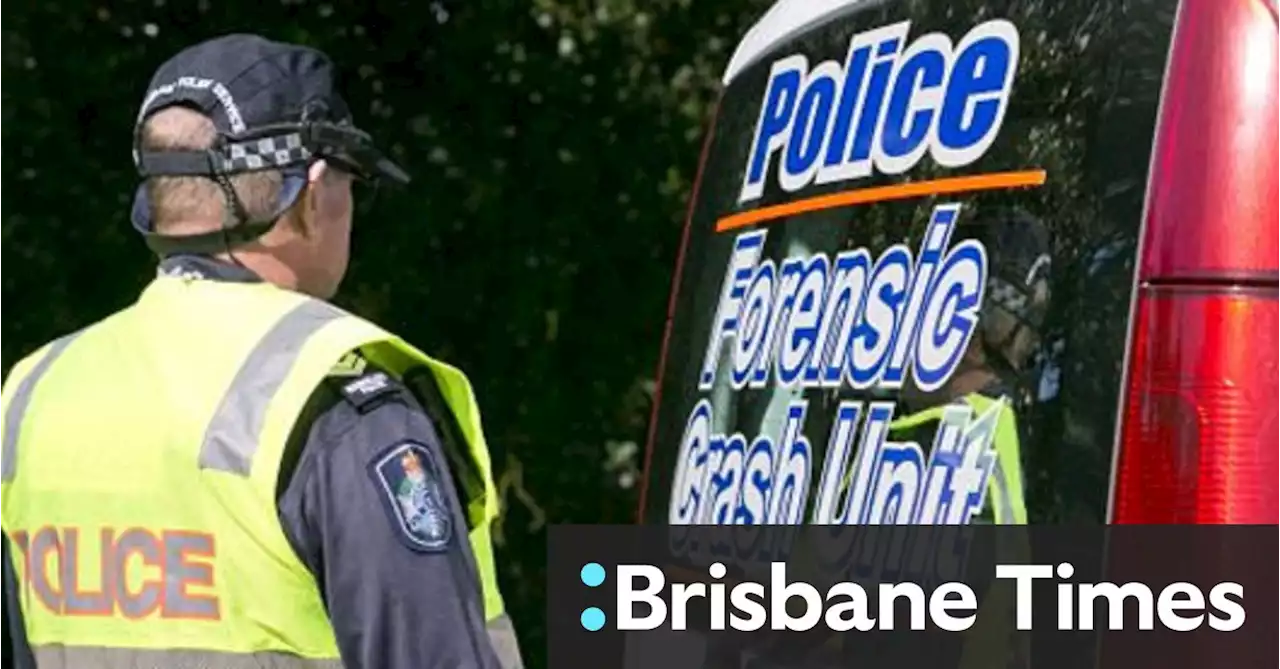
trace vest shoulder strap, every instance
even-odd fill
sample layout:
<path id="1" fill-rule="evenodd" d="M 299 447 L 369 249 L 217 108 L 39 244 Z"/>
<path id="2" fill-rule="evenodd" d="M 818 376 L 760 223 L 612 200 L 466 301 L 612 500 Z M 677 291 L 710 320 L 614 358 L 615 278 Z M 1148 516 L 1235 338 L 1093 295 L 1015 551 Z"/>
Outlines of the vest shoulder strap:
<path id="1" fill-rule="evenodd" d="M 1027 520 L 1021 462 L 1021 446 L 1016 425 L 1016 414 L 1007 397 L 995 399 L 974 392 L 965 398 L 979 418 L 991 421 L 989 428 L 994 432 L 993 443 L 997 456 L 992 475 L 995 518 L 997 524 L 1026 524 Z M 990 415 L 995 409 L 999 411 L 997 416 Z"/>
<path id="2" fill-rule="evenodd" d="M 381 335 L 357 345 L 371 361 L 401 375 L 413 367 L 422 367 L 429 371 L 433 382 L 424 387 L 420 384 L 410 384 L 430 410 L 442 400 L 469 451 L 469 458 L 477 468 L 484 492 L 483 496 L 471 498 L 479 503 L 477 508 L 468 508 L 468 514 L 477 525 L 487 523 L 499 515 L 499 503 L 496 486 L 493 480 L 491 459 L 483 428 L 479 407 L 470 381 L 461 370 L 449 364 L 431 357 L 399 338 L 361 319 L 358 326 L 353 322 L 353 329 L 371 328 Z"/>
<path id="3" fill-rule="evenodd" d="M 81 335 L 82 330 L 64 336 L 47 344 L 18 362 L 4 381 L 0 397 L 0 482 L 9 483 L 16 474 L 18 441 L 21 431 L 22 423 L 38 382 L 73 341 Z"/>
<path id="4" fill-rule="evenodd" d="M 248 360 L 244 366 L 256 378 L 236 387 L 273 390 L 268 397 L 253 398 L 252 406 L 270 407 L 289 420 L 271 421 L 276 433 L 262 435 L 264 443 L 283 444 L 294 419 L 311 393 L 327 376 L 352 374 L 360 365 L 350 352 L 358 350 L 371 362 L 398 376 L 415 367 L 425 367 L 430 371 L 445 402 L 455 418 L 482 479 L 486 493 L 483 498 L 482 516 L 487 522 L 498 515 L 498 504 L 489 455 L 472 386 L 466 376 L 457 368 L 428 356 L 399 337 L 366 320 L 320 300 L 305 299 L 288 312 L 258 346 L 265 351 L 262 360 Z M 274 356 L 285 356 L 283 361 L 270 360 Z M 270 341 L 278 331 L 280 341 Z M 264 372 L 277 378 L 263 378 Z"/>
<path id="5" fill-rule="evenodd" d="M 989 430 L 996 457 L 993 467 L 990 493 L 996 524 L 1026 524 L 1026 512 L 1022 488 L 1020 453 L 1014 411 L 1006 398 L 993 399 L 974 392 L 949 404 L 936 406 L 894 420 L 890 425 L 891 430 L 904 430 L 941 420 L 961 402 L 968 405 L 972 412 L 968 429 Z"/>

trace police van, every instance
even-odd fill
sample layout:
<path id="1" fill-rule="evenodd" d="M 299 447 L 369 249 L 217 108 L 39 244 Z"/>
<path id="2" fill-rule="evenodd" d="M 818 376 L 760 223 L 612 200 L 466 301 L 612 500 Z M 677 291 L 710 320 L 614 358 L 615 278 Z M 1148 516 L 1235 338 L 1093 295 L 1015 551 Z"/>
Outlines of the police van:
<path id="1" fill-rule="evenodd" d="M 1099 0 L 1069 3 L 987 0 L 780 0 L 745 34 L 724 71 L 721 94 L 708 132 L 673 281 L 639 511 L 642 523 L 678 525 L 922 524 L 1233 524 L 1277 522 L 1277 18 L 1275 0 Z"/>
<path id="2" fill-rule="evenodd" d="M 903 532 L 996 525 L 1277 524 L 1277 515 L 1277 235 L 1277 12 L 1275 0 L 1098 0 L 1063 3 L 1032 0 L 779 0 L 744 35 L 724 70 L 720 95 L 707 134 L 673 279 L 638 512 L 642 524 L 663 525 L 671 567 L 716 575 L 714 563 L 802 563 L 778 528 L 860 526 L 856 533 Z M 678 633 L 661 645 L 646 637 L 627 647 L 634 665 L 735 666 L 769 644 Z M 993 627 L 963 642 L 967 666 L 991 666 L 993 654 L 1011 653 L 1011 666 L 1030 666 L 1027 642 Z M 858 664 L 916 666 L 925 645 L 910 636 L 905 646 L 874 648 Z M 857 558 L 827 561 L 882 581 L 889 562 Z M 937 568 L 912 575 L 913 581 L 943 576 Z"/>

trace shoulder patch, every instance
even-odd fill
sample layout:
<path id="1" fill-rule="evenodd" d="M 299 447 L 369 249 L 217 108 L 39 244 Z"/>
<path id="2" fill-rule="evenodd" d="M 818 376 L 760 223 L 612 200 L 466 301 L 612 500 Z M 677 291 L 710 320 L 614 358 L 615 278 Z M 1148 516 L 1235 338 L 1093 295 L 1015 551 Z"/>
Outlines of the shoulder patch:
<path id="1" fill-rule="evenodd" d="M 419 552 L 441 552 L 449 548 L 453 535 L 453 515 L 446 498 L 441 475 L 426 445 L 411 441 L 402 441 L 383 451 L 370 463 L 369 472 L 379 492 L 395 533 L 409 549 Z"/>
<path id="2" fill-rule="evenodd" d="M 354 406 L 358 412 L 364 413 L 376 406 L 385 398 L 399 393 L 402 387 L 385 372 L 374 370 L 353 379 L 337 379 L 339 391 L 343 398 Z"/>

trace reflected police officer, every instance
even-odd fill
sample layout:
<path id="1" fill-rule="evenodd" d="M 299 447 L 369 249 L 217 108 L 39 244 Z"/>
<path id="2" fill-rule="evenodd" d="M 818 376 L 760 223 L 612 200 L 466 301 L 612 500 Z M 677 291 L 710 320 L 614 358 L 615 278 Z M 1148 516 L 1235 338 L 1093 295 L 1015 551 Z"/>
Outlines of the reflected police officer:
<path id="1" fill-rule="evenodd" d="M 206 41 L 178 53 L 156 72 L 137 117 L 133 159 L 144 180 L 134 200 L 133 223 L 160 260 L 158 275 L 130 307 L 40 348 L 13 368 L 3 387 L 3 527 L 14 548 L 20 595 L 26 640 L 40 666 L 519 667 L 519 651 L 495 581 L 489 527 L 498 509 L 478 408 L 466 376 L 380 328 L 329 304 L 347 268 L 355 180 L 408 182 L 408 176 L 353 125 L 349 109 L 334 88 L 332 62 L 317 50 L 238 33 Z"/>
<path id="2" fill-rule="evenodd" d="M 1051 249 L 1049 231 L 1039 219 L 1020 208 L 980 208 L 973 220 L 957 229 L 957 237 L 979 240 L 987 251 L 989 271 L 978 326 L 954 375 L 935 393 L 923 393 L 909 383 L 902 399 L 909 414 L 891 423 L 890 438 L 930 443 L 945 404 L 966 404 L 977 418 L 999 407 L 991 442 L 996 456 L 983 507 L 974 518 L 974 522 L 1002 525 L 1026 525 L 1028 521 L 1025 480 L 1027 439 L 1024 424 L 1017 419 L 1017 409 L 1023 405 L 1028 367 L 1040 343 L 1042 331 L 1051 296 Z M 1015 601 L 1010 589 L 988 584 L 975 626 L 965 634 L 959 667 L 1004 667 L 1024 669 L 1030 665 L 1030 638 L 1013 627 Z M 1029 538 L 1022 530 L 996 533 L 994 547 L 998 561 L 1023 562 L 1030 558 Z"/>
<path id="3" fill-rule="evenodd" d="M 997 455 L 983 506 L 972 519 L 977 524 L 1024 525 L 1028 522 L 1023 480 L 1025 439 L 1015 413 L 1029 362 L 1040 342 L 1040 332 L 1049 306 L 1051 257 L 1048 229 L 1036 218 L 1021 209 L 986 208 L 956 229 L 956 239 L 975 239 L 985 247 L 989 269 L 979 322 L 952 377 L 934 392 L 924 393 L 913 383 L 904 384 L 897 408 L 902 416 L 890 423 L 888 440 L 914 443 L 929 448 L 947 405 L 960 404 L 971 409 L 970 422 L 999 406 L 991 442 Z M 918 661 L 931 648 L 913 637 L 871 639 L 809 633 L 803 637 L 774 637 L 759 650 L 776 661 L 804 657 L 811 662 L 830 661 L 832 666 L 874 659 L 878 662 Z M 1006 667 L 1022 669 L 1029 665 L 1029 639 L 1012 629 L 1012 617 L 989 613 L 993 611 L 1012 611 L 1013 601 L 1003 589 L 984 593 L 977 624 L 962 636 L 959 667 Z M 1000 557 L 1017 563 L 1029 555 L 1024 532 L 1014 531 L 998 533 Z M 791 561 L 801 573 L 821 574 L 804 547 L 791 554 Z M 853 471 L 846 473 L 842 488 L 851 488 Z M 846 577 L 844 571 L 822 578 Z M 944 656 L 953 649 L 938 650 Z"/>
<path id="4" fill-rule="evenodd" d="M 957 238 L 978 240 L 986 249 L 989 271 L 978 325 L 953 376 L 939 389 L 931 393 L 921 392 L 912 382 L 905 385 L 902 400 L 907 415 L 891 424 L 892 437 L 907 437 L 922 444 L 932 443 L 931 431 L 943 405 L 950 403 L 968 403 L 975 417 L 988 412 L 998 401 L 1004 404 L 995 428 L 994 445 L 997 455 L 986 504 L 975 520 L 1003 525 L 1027 523 L 1024 476 L 1026 458 L 1022 427 L 1016 419 L 1016 407 L 1022 404 L 1027 368 L 1040 342 L 1040 335 L 1049 306 L 1051 258 L 1048 230 L 1039 219 L 1018 208 L 979 208 L 974 218 L 956 229 Z"/>

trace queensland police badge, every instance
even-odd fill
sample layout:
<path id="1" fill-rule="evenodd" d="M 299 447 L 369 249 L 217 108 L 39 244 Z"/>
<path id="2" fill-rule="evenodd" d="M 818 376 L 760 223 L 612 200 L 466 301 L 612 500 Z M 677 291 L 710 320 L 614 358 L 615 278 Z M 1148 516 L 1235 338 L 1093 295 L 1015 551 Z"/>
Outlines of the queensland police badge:
<path id="1" fill-rule="evenodd" d="M 387 509 L 406 544 L 416 551 L 435 552 L 447 549 L 452 537 L 453 521 L 445 499 L 439 472 L 425 445 L 406 441 L 398 444 L 387 451 L 375 461 L 371 473 L 385 493 Z"/>

